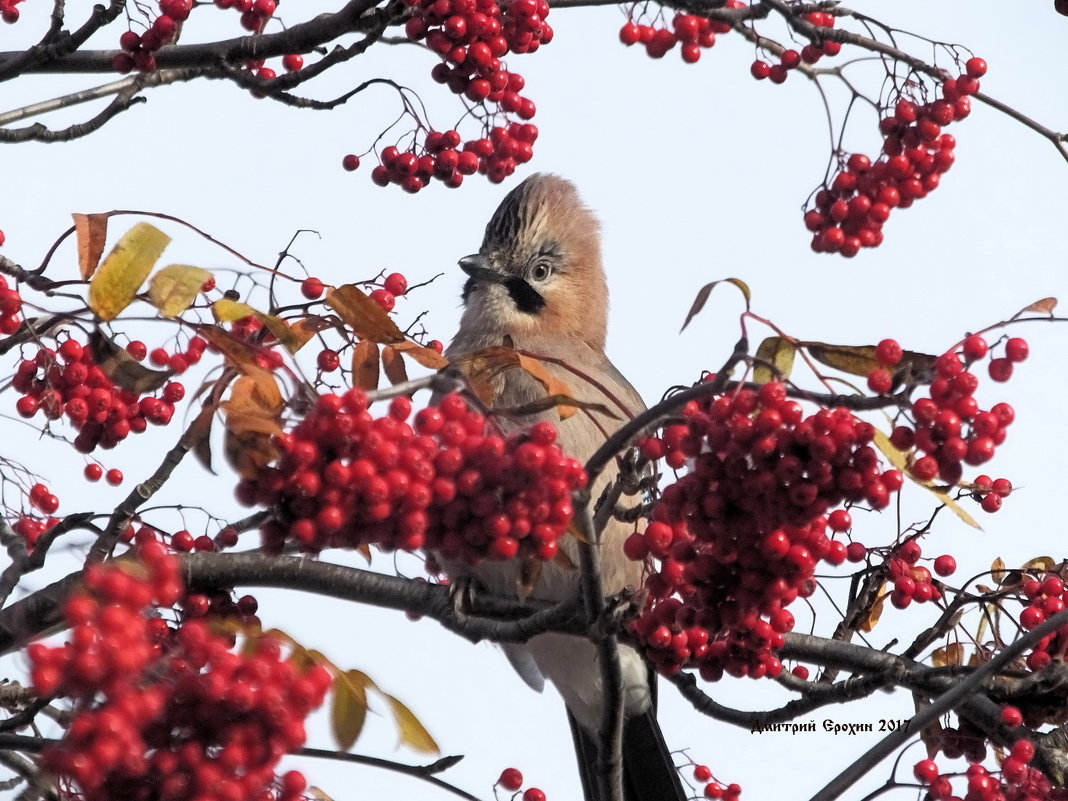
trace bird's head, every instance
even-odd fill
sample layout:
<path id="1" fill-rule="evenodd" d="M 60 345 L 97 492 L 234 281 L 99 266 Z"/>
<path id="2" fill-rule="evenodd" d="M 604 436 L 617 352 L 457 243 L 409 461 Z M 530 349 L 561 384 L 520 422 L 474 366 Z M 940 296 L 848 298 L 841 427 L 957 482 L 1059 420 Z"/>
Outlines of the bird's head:
<path id="1" fill-rule="evenodd" d="M 573 184 L 555 175 L 536 173 L 508 193 L 488 223 L 479 253 L 461 259 L 459 265 L 469 276 L 463 290 L 464 314 L 462 326 L 494 334 L 507 334 L 519 343 L 533 336 L 581 339 L 597 350 L 603 350 L 606 331 L 607 307 L 607 286 L 601 262 L 599 224 L 591 211 L 583 204 Z"/>

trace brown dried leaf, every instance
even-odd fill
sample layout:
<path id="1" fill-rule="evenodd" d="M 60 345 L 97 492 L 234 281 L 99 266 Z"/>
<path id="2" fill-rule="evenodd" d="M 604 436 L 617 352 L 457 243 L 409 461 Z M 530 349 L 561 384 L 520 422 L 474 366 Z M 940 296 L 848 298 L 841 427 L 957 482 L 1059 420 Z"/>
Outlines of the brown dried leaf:
<path id="1" fill-rule="evenodd" d="M 1015 319 L 1025 314 L 1032 313 L 1051 315 L 1058 304 L 1058 300 L 1054 297 L 1048 297 L 1037 301 L 1024 308 L 1010 319 Z"/>
<path id="2" fill-rule="evenodd" d="M 390 694 L 383 694 L 390 705 L 400 734 L 401 743 L 416 751 L 424 753 L 439 753 L 440 749 L 435 741 L 422 724 L 406 705 Z"/>
<path id="3" fill-rule="evenodd" d="M 234 382 L 229 399 L 220 404 L 224 410 L 227 434 L 224 443 L 227 458 L 240 475 L 247 477 L 254 476 L 259 470 L 279 458 L 280 454 L 273 438 L 282 433 L 280 415 L 284 404 L 274 376 L 265 370 L 256 375 L 243 375 Z"/>
<path id="4" fill-rule="evenodd" d="M 136 360 L 123 348 L 117 345 L 98 328 L 90 336 L 89 342 L 94 358 L 104 373 L 119 387 L 139 394 L 153 391 L 163 386 L 173 375 L 172 371 L 162 371 L 150 369 Z"/>
<path id="5" fill-rule="evenodd" d="M 943 743 L 943 728 L 940 721 L 937 718 L 920 732 L 920 737 L 925 746 L 929 758 L 934 758 L 941 750 Z M 916 713 L 921 712 L 929 703 L 920 695 L 913 693 L 914 707 Z"/>
<path id="6" fill-rule="evenodd" d="M 89 306 L 100 319 L 109 321 L 114 319 L 133 301 L 152 268 L 170 241 L 170 237 L 148 223 L 139 222 L 121 238 L 92 277 L 88 298 Z"/>
<path id="7" fill-rule="evenodd" d="M 77 244 L 80 274 L 83 280 L 88 280 L 96 270 L 105 245 L 109 214 L 86 214 L 74 213 L 73 215 Z"/>
<path id="8" fill-rule="evenodd" d="M 991 575 L 992 579 L 999 585 L 1003 582 L 1006 572 L 1006 565 L 1000 556 L 994 559 L 990 567 Z"/>
<path id="9" fill-rule="evenodd" d="M 1057 563 L 1052 557 L 1046 556 L 1040 556 L 1029 560 L 1020 568 L 1026 571 L 1035 571 L 1044 572 L 1053 570 Z"/>
<path id="10" fill-rule="evenodd" d="M 261 373 L 241 376 L 234 381 L 229 399 L 221 404 L 227 414 L 242 414 L 277 421 L 285 405 L 276 380 L 272 374 L 266 371 L 259 371 Z"/>
<path id="11" fill-rule="evenodd" d="M 518 416 L 527 416 L 537 414 L 553 408 L 566 408 L 570 410 L 567 416 L 573 414 L 575 410 L 581 408 L 612 419 L 620 419 L 618 414 L 616 414 L 606 406 L 600 403 L 581 401 L 567 395 L 559 394 L 543 397 L 520 406 L 506 407 L 498 407 L 499 411 L 506 414 Z"/>
<path id="12" fill-rule="evenodd" d="M 251 375 L 268 372 L 258 364 L 256 359 L 258 352 L 257 348 L 239 339 L 220 327 L 212 325 L 200 325 L 197 330 L 199 335 L 205 339 L 221 353 L 230 365 L 246 375 Z"/>
<path id="13" fill-rule="evenodd" d="M 405 354 L 424 367 L 435 370 L 439 370 L 447 366 L 449 362 L 445 356 L 434 349 L 423 346 L 408 340 L 392 345 L 397 351 Z"/>
<path id="14" fill-rule="evenodd" d="M 359 288 L 351 284 L 338 287 L 327 292 L 326 302 L 342 319 L 360 339 L 369 339 L 381 344 L 392 344 L 404 341 L 404 335 L 387 312 Z"/>
<path id="15" fill-rule="evenodd" d="M 183 443 L 190 447 L 195 457 L 208 472 L 215 475 L 212 465 L 212 457 L 210 441 L 211 430 L 215 414 L 215 409 L 211 404 L 203 406 L 198 414 L 183 436 Z"/>
<path id="16" fill-rule="evenodd" d="M 293 341 L 291 351 L 295 352 L 305 345 L 308 341 L 318 333 L 332 327 L 332 323 L 326 318 L 315 314 L 301 319 L 289 326 L 289 330 Z"/>
<path id="17" fill-rule="evenodd" d="M 715 281 L 705 285 L 699 290 L 682 326 L 680 332 L 686 328 L 690 322 L 703 308 L 714 287 L 724 282 L 729 283 L 737 287 L 742 293 L 745 299 L 747 312 L 749 310 L 751 301 L 751 292 L 747 284 L 740 279 L 734 278 L 729 278 Z"/>
<path id="18" fill-rule="evenodd" d="M 202 285 L 212 276 L 209 271 L 196 266 L 172 264 L 160 269 L 151 279 L 149 285 L 149 298 L 164 317 L 176 317 L 189 308 L 200 292 Z"/>
<path id="19" fill-rule="evenodd" d="M 875 369 L 881 366 L 876 357 L 876 347 L 868 345 L 862 346 L 854 346 L 836 345 L 814 341 L 797 342 L 798 347 L 806 349 L 815 359 L 826 365 L 846 373 L 865 377 Z M 935 356 L 906 350 L 902 361 L 895 366 L 895 370 L 908 368 L 913 374 L 929 368 L 934 364 Z"/>
<path id="20" fill-rule="evenodd" d="M 932 664 L 936 667 L 956 666 L 964 663 L 965 651 L 964 645 L 958 642 L 956 643 L 950 643 L 934 651 L 931 656 Z"/>
<path id="21" fill-rule="evenodd" d="M 382 348 L 381 358 L 383 370 L 387 378 L 393 386 L 407 381 L 408 378 L 402 355 L 391 345 L 387 345 Z"/>
<path id="22" fill-rule="evenodd" d="M 512 348 L 501 346 L 491 346 L 463 355 L 452 363 L 461 369 L 471 383 L 473 389 L 482 401 L 491 407 L 496 401 L 495 379 L 506 370 L 520 366 L 520 355 Z"/>
<path id="23" fill-rule="evenodd" d="M 774 366 L 775 371 L 766 366 L 759 364 L 754 368 L 753 379 L 756 383 L 764 383 L 789 376 L 792 370 L 796 353 L 796 348 L 792 342 L 780 336 L 772 336 L 764 339 L 757 350 L 756 358 Z"/>
<path id="24" fill-rule="evenodd" d="M 885 592 L 886 588 L 885 582 L 880 590 L 878 595 L 869 612 L 867 617 L 859 626 L 860 630 L 864 632 L 869 633 L 874 629 L 880 618 L 884 608 L 886 599 L 889 595 Z"/>
<path id="25" fill-rule="evenodd" d="M 252 418 L 248 419 L 249 425 L 245 426 L 244 417 L 240 422 L 231 417 L 227 417 L 228 426 L 224 439 L 224 451 L 228 461 L 237 473 L 244 478 L 253 478 L 265 467 L 278 459 L 281 455 L 273 442 L 273 437 L 266 432 L 255 431 Z M 244 429 L 244 433 L 239 434 L 228 428 L 232 424 L 238 424 Z"/>
<path id="26" fill-rule="evenodd" d="M 379 385 L 379 375 L 380 357 L 378 344 L 370 340 L 360 340 L 353 350 L 352 363 L 353 382 L 355 387 L 367 391 L 377 390 Z"/>
<path id="27" fill-rule="evenodd" d="M 331 726 L 334 739 L 341 751 L 349 751 L 362 733 L 368 709 L 366 675 L 356 670 L 348 670 L 336 675 L 333 687 L 333 697 L 331 709 Z"/>

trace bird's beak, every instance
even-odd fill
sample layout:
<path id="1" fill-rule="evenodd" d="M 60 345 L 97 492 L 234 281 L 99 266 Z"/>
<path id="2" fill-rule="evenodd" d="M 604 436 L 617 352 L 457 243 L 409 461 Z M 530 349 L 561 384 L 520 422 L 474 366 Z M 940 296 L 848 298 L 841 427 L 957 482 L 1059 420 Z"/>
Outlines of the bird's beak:
<path id="1" fill-rule="evenodd" d="M 506 277 L 490 266 L 486 257 L 480 254 L 473 254 L 460 259 L 458 263 L 461 269 L 472 278 L 489 283 L 504 283 Z"/>

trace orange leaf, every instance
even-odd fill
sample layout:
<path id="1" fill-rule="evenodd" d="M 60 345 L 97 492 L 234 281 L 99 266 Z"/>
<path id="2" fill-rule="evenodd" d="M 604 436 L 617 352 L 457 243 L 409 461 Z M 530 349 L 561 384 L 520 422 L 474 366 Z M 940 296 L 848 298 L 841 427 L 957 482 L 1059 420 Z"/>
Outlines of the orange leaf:
<path id="1" fill-rule="evenodd" d="M 370 340 L 359 340 L 353 351 L 352 364 L 353 380 L 354 386 L 365 391 L 373 391 L 379 388 L 379 370 L 380 360 L 378 344 Z"/>
<path id="2" fill-rule="evenodd" d="M 520 355 L 519 360 L 522 367 L 543 385 L 550 396 L 570 397 L 571 393 L 567 384 L 554 375 L 540 360 L 528 356 Z M 575 414 L 578 408 L 562 403 L 557 406 L 561 420 L 566 419 Z"/>
<path id="3" fill-rule="evenodd" d="M 331 327 L 330 321 L 323 317 L 317 315 L 313 315 L 301 319 L 291 325 L 290 330 L 293 340 L 293 345 L 290 349 L 294 353 L 302 347 L 316 334 Z"/>
<path id="4" fill-rule="evenodd" d="M 447 366 L 449 362 L 445 356 L 434 349 L 423 346 L 408 340 L 392 345 L 395 350 L 409 356 L 422 366 L 431 369 L 438 370 Z"/>
<path id="5" fill-rule="evenodd" d="M 326 302 L 342 319 L 360 339 L 369 339 L 381 344 L 392 344 L 404 341 L 404 335 L 386 311 L 355 285 L 349 284 L 327 291 Z"/>
<path id="6" fill-rule="evenodd" d="M 1052 314 L 1058 303 L 1056 297 L 1047 297 L 1033 303 L 1023 309 L 1011 318 L 1015 319 L 1026 313 Z"/>
<path id="7" fill-rule="evenodd" d="M 403 359 L 399 352 L 392 345 L 386 345 L 382 350 L 382 366 L 387 378 L 393 386 L 407 381 L 408 378 Z"/>
<path id="8" fill-rule="evenodd" d="M 931 655 L 932 663 L 935 667 L 941 667 L 961 665 L 964 661 L 965 650 L 963 644 L 956 642 L 947 645 L 937 649 Z"/>
<path id="9" fill-rule="evenodd" d="M 872 605 L 867 617 L 859 626 L 860 630 L 869 633 L 873 630 L 880 618 L 884 608 L 886 599 L 888 595 L 885 591 L 886 585 L 884 584 L 879 593 L 878 597 Z"/>
<path id="10" fill-rule="evenodd" d="M 105 245 L 109 214 L 84 214 L 76 213 L 71 215 L 74 220 L 77 243 L 80 273 L 83 280 L 88 280 L 96 270 Z"/>
<path id="11" fill-rule="evenodd" d="M 249 375 L 267 372 L 257 361 L 258 349 L 244 341 L 239 339 L 217 325 L 202 325 L 197 328 L 198 334 L 220 351 L 229 364 L 244 374 Z"/>

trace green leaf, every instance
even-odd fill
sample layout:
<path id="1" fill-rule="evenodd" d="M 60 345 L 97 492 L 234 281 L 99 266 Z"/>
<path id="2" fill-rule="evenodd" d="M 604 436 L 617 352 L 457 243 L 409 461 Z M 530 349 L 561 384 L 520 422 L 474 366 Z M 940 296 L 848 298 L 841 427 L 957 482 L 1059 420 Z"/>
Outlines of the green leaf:
<path id="1" fill-rule="evenodd" d="M 757 359 L 774 366 L 774 371 L 764 364 L 757 364 L 754 370 L 753 378 L 756 383 L 766 383 L 773 380 L 787 378 L 791 373 L 796 353 L 796 348 L 793 343 L 780 336 L 772 336 L 764 339 L 758 348 L 756 354 Z"/>
<path id="2" fill-rule="evenodd" d="M 92 277 L 89 292 L 89 306 L 100 319 L 107 321 L 113 320 L 133 301 L 152 268 L 170 241 L 170 237 L 150 224 L 142 222 L 136 225 L 121 238 Z"/>
<path id="3" fill-rule="evenodd" d="M 344 751 L 350 750 L 362 732 L 368 710 L 366 675 L 357 670 L 348 670 L 336 675 L 333 687 L 333 699 L 331 711 L 331 724 L 333 736 L 340 749 Z"/>
<path id="4" fill-rule="evenodd" d="M 152 277 L 149 286 L 149 298 L 164 317 L 176 317 L 189 308 L 198 295 L 204 282 L 211 277 L 211 273 L 203 268 L 187 265 L 172 264 L 163 268 Z"/>

